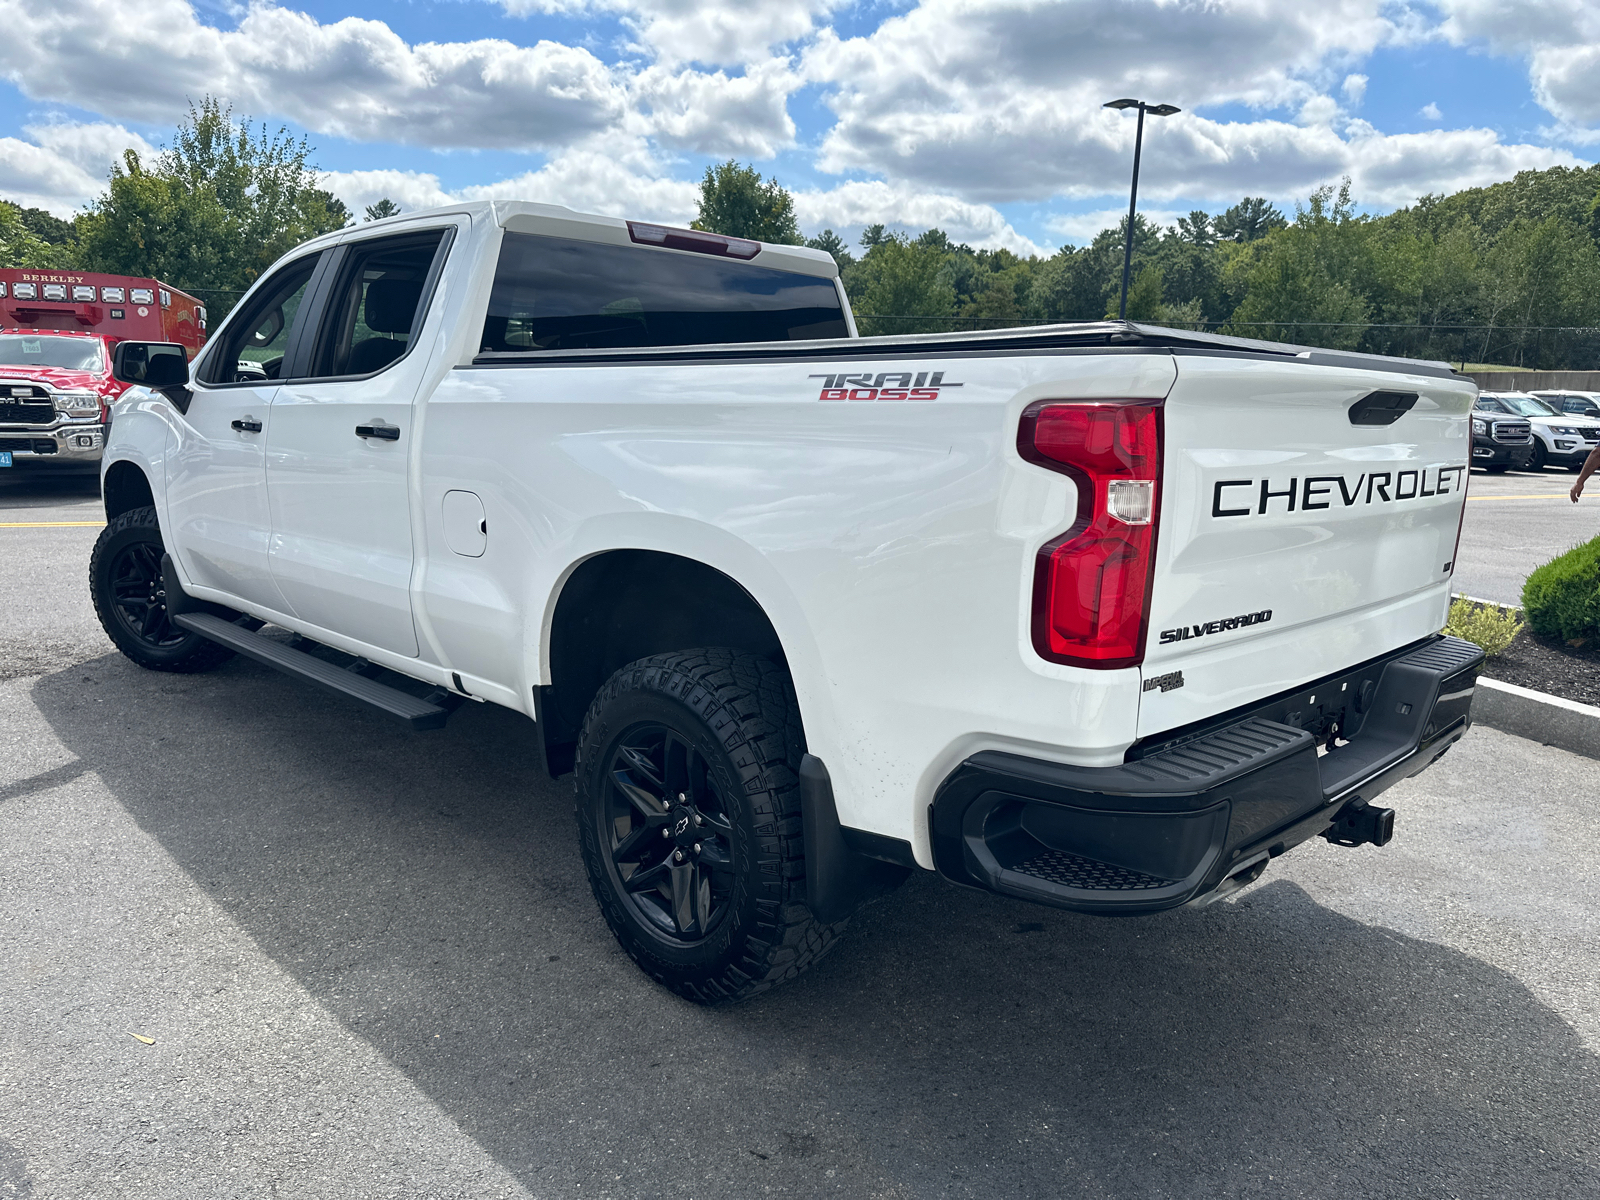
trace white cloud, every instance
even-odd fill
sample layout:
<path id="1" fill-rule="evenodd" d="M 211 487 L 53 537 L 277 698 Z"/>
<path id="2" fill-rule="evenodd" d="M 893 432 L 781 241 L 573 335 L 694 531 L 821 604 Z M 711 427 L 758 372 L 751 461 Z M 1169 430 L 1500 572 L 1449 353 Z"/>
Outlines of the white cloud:
<path id="1" fill-rule="evenodd" d="M 838 6 L 841 0 L 500 0 L 503 7 L 514 16 L 546 11 L 573 14 L 598 11 L 620 15 L 643 49 L 663 63 L 698 62 L 716 65 L 737 65 L 765 57 L 773 47 L 795 42 L 813 33 L 819 17 Z"/>
<path id="2" fill-rule="evenodd" d="M 28 207 L 40 207 L 66 219 L 104 189 L 111 168 L 130 147 L 147 156 L 155 151 L 144 139 L 121 126 L 107 123 L 52 122 L 30 125 L 23 130 L 28 140 L 8 137 L 0 138 L 0 197 Z"/>
<path id="3" fill-rule="evenodd" d="M 407 211 L 465 200 L 524 200 L 563 205 L 578 211 L 687 225 L 697 210 L 698 185 L 670 178 L 642 142 L 636 140 L 617 145 L 575 147 L 560 153 L 539 169 L 490 183 L 444 189 L 436 174 L 401 170 L 377 170 L 324 173 L 321 184 L 341 199 L 358 217 L 367 206 L 386 196 Z"/>
<path id="4" fill-rule="evenodd" d="M 1526 58 L 1536 100 L 1564 124 L 1582 129 L 1600 126 L 1600 8 L 1590 0 L 1542 0 L 1538 3 L 1516 4 L 1498 0 L 1435 0 L 1446 16 L 1437 33 L 1457 45 L 1483 42 L 1496 52 Z"/>
<path id="5" fill-rule="evenodd" d="M 869 224 L 882 223 L 893 229 L 916 233 L 934 226 L 943 229 L 954 241 L 970 243 L 978 248 L 1006 248 L 1023 255 L 1040 253 L 1040 246 L 1015 230 L 998 211 L 989 205 L 971 203 L 949 194 L 894 186 L 880 181 L 852 181 L 824 190 L 794 192 L 796 215 L 803 229 L 811 235 L 828 226 L 849 237 Z"/>
<path id="6" fill-rule="evenodd" d="M 1348 173 L 1366 204 L 1403 203 L 1461 180 L 1479 184 L 1507 177 L 1512 170 L 1577 162 L 1571 154 L 1533 145 L 1504 145 L 1488 130 L 1453 130 L 1393 139 L 1346 115 L 1327 92 L 1342 80 L 1347 99 L 1365 90 L 1337 67 L 1416 30 L 1392 24 L 1379 0 L 1331 0 L 1325 4 L 1288 6 L 1261 0 L 1222 0 L 1198 6 L 1171 0 L 1129 0 L 1113 7 L 1091 0 L 1041 5 L 1032 0 L 927 0 L 865 37 L 840 40 L 825 31 L 803 58 L 803 73 L 822 84 L 839 121 L 823 139 L 819 164 L 826 171 L 867 171 L 912 187 L 954 192 L 966 200 L 994 202 L 1105 195 L 1131 160 L 1134 118 L 1100 108 L 1106 97 L 1128 95 L 1184 105 L 1185 114 L 1146 123 L 1141 191 L 1156 199 L 1184 196 L 1231 202 L 1244 193 L 1293 198 Z M 1203 112 L 1224 104 L 1293 110 L 1297 120 L 1213 121 Z M 1401 152 L 1417 154 L 1409 179 L 1395 165 Z M 1130 26 L 1139 29 L 1138 54 L 1127 53 Z"/>
<path id="7" fill-rule="evenodd" d="M 1419 110 L 1418 115 L 1428 120 L 1437 122 L 1443 120 L 1443 114 L 1436 103 L 1430 102 Z"/>
<path id="8" fill-rule="evenodd" d="M 1081 244 L 1087 243 L 1103 230 L 1122 227 L 1127 218 L 1127 205 L 1120 207 L 1073 213 L 1053 214 L 1045 220 L 1046 227 L 1071 242 Z M 1148 209 L 1141 207 L 1138 214 L 1158 227 L 1172 226 L 1180 217 L 1188 217 L 1189 210 Z"/>
<path id="9" fill-rule="evenodd" d="M 33 100 L 58 101 L 105 115 L 105 121 L 30 126 L 24 136 L 0 139 L 0 193 L 66 213 L 100 190 L 117 152 L 140 141 L 119 122 L 177 123 L 191 98 L 218 94 L 245 113 L 360 142 L 538 152 L 543 166 L 493 183 L 445 188 L 436 174 L 415 170 L 334 172 L 328 182 L 356 211 L 386 194 L 408 209 L 468 196 L 518 196 L 681 223 L 694 213 L 695 187 L 677 153 L 764 159 L 798 143 L 788 100 L 800 86 L 817 85 L 836 122 L 803 140 L 816 165 L 851 181 L 796 194 L 803 226 L 847 231 L 880 221 L 915 232 L 934 224 L 975 245 L 1033 248 L 994 205 L 1078 200 L 1105 207 L 1126 186 L 1135 120 L 1099 107 L 1110 96 L 1131 95 L 1182 105 L 1184 114 L 1147 121 L 1140 191 L 1153 217 L 1181 198 L 1215 207 L 1251 193 L 1288 201 L 1348 173 L 1362 203 L 1380 207 L 1578 159 L 1548 146 L 1503 143 L 1492 130 L 1439 128 L 1392 136 L 1355 117 L 1370 81 L 1358 70 L 1375 49 L 1438 38 L 1526 58 L 1537 97 L 1568 141 L 1600 140 L 1600 3 L 1558 0 L 1519 6 L 1500 0 L 1434 0 L 1414 7 L 1389 0 L 1326 0 L 1314 6 L 1252 0 L 918 0 L 861 37 L 841 38 L 825 23 L 844 0 L 497 0 L 508 12 L 616 17 L 633 40 L 630 59 L 608 64 L 582 46 L 494 39 L 408 43 L 381 20 L 322 21 L 267 0 L 229 8 L 238 26 L 218 29 L 197 18 L 193 0 L 80 0 L 58 5 L 0 0 L 0 73 Z M 1099 213 L 1050 217 L 1045 227 L 1068 238 L 1092 237 Z M 1224 106 L 1254 110 L 1255 118 L 1214 119 Z"/>
<path id="10" fill-rule="evenodd" d="M 619 153 L 614 146 L 579 147 L 559 153 L 540 169 L 494 182 L 446 189 L 432 173 L 392 170 L 324 173 L 321 182 L 359 216 L 365 207 L 386 196 L 407 211 L 463 200 L 525 200 L 564 205 L 575 210 L 687 225 L 697 212 L 698 184 L 672 178 L 641 140 Z M 803 231 L 810 236 L 829 226 L 850 241 L 867 225 L 878 223 L 914 234 L 938 226 L 955 239 L 982 248 L 1004 247 L 1026 256 L 1044 249 L 1015 230 L 996 209 L 945 194 L 912 191 L 877 181 L 853 181 L 829 189 L 794 192 L 796 214 Z"/>
<path id="11" fill-rule="evenodd" d="M 350 17 L 325 25 L 308 15 L 260 1 L 248 7 L 235 30 L 218 30 L 199 21 L 189 0 L 145 0 L 137 6 L 113 0 L 81 0 L 69 5 L 39 5 L 20 0 L 0 0 L 0 73 L 31 98 L 68 103 L 119 118 L 165 124 L 181 120 L 189 101 L 207 93 L 228 99 L 238 113 L 287 118 L 314 132 L 362 142 L 402 143 L 445 149 L 476 148 L 553 151 L 606 132 L 647 133 L 670 145 L 708 154 L 769 157 L 795 138 L 786 98 L 801 82 L 784 59 L 742 59 L 743 72 L 706 72 L 656 63 L 648 67 L 608 66 L 586 49 L 545 40 L 528 47 L 497 39 L 408 44 L 383 22 Z M 801 12 L 800 33 L 810 29 L 809 10 L 758 0 L 753 7 L 771 29 L 786 29 L 778 14 Z M 662 21 L 699 22 L 712 19 L 695 7 L 666 5 L 658 15 Z M 130 65 L 137 63 L 137 84 L 130 86 Z"/>
<path id="12" fill-rule="evenodd" d="M 310 16 L 264 3 L 252 4 L 233 31 L 201 24 L 188 0 L 79 0 L 69 5 L 39 5 L 20 0 L 0 0 L 0 73 L 31 98 L 67 103 L 124 119 L 170 124 L 181 117 L 189 100 L 208 93 L 228 98 L 239 112 L 287 117 L 316 132 L 358 140 L 454 147 L 546 148 L 569 144 L 620 123 L 627 109 L 626 82 L 586 49 L 545 41 L 528 48 L 499 40 L 408 45 L 381 21 L 348 18 L 324 26 Z"/>
<path id="13" fill-rule="evenodd" d="M 319 184 L 342 201 L 358 221 L 366 208 L 384 198 L 390 199 L 405 212 L 447 204 L 459 198 L 444 190 L 436 174 L 402 169 L 377 169 L 345 172 L 325 172 L 319 178 Z"/>
<path id="14" fill-rule="evenodd" d="M 642 115 L 637 127 L 654 134 L 662 143 L 713 155 L 736 155 L 768 158 L 794 141 L 795 127 L 787 111 L 787 97 L 800 82 L 783 59 L 773 59 L 749 66 L 742 76 L 729 77 L 721 71 L 709 73 L 652 67 L 640 73 L 634 84 L 634 95 L 649 115 Z"/>

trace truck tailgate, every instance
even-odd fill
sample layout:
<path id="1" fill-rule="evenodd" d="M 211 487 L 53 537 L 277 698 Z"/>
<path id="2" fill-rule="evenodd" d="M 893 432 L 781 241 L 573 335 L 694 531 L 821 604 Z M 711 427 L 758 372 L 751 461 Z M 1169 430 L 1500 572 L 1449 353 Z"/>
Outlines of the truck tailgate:
<path id="1" fill-rule="evenodd" d="M 1469 411 L 1477 390 L 1470 380 L 1217 356 L 1183 355 L 1164 410 L 1164 463 L 1139 727 L 1141 737 L 1169 730 L 1304 684 L 1435 633 L 1444 625 L 1471 450 Z"/>

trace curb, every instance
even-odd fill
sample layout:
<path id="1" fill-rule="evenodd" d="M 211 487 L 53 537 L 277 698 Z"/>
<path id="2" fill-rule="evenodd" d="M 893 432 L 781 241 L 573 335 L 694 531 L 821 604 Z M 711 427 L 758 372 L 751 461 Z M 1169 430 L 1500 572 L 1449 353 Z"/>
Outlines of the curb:
<path id="1" fill-rule="evenodd" d="M 1522 609 L 1520 604 L 1511 604 L 1474 597 L 1464 593 L 1451 593 L 1451 601 L 1464 600 L 1481 606 L 1497 608 L 1503 611 L 1508 611 L 1520 613 Z"/>
<path id="2" fill-rule="evenodd" d="M 1600 759 L 1600 708 L 1571 701 L 1533 690 L 1479 676 L 1471 714 L 1474 722 L 1587 757 Z"/>

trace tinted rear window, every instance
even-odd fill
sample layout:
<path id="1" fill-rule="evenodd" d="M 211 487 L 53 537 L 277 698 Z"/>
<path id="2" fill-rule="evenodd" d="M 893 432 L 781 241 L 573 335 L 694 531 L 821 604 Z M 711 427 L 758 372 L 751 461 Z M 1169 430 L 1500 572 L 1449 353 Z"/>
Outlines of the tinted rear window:
<path id="1" fill-rule="evenodd" d="M 847 337 L 848 331 L 833 280 L 687 253 L 662 252 L 537 235 L 505 234 L 480 348 L 486 353 L 666 346 Z"/>

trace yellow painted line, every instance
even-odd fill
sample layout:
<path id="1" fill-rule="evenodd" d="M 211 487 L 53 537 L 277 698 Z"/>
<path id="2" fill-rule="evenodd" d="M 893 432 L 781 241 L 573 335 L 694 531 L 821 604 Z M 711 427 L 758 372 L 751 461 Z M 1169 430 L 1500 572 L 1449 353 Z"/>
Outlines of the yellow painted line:
<path id="1" fill-rule="evenodd" d="M 1560 492 L 1558 493 L 1549 493 L 1522 495 L 1487 495 L 1469 496 L 1467 500 L 1475 502 L 1502 500 L 1562 499 L 1570 499 L 1570 492 Z"/>
<path id="2" fill-rule="evenodd" d="M 46 528 L 69 527 L 102 527 L 106 525 L 106 521 L 59 521 L 55 522 L 0 522 L 0 528 Z"/>

